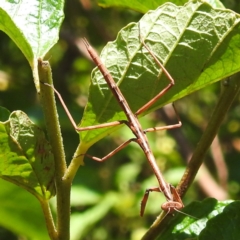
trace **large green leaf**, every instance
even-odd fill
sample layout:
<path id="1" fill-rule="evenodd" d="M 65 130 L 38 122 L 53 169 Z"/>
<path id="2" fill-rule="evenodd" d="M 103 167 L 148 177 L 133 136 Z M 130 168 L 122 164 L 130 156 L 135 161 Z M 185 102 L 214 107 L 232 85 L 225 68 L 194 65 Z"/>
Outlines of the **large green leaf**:
<path id="1" fill-rule="evenodd" d="M 240 70 L 240 28 L 239 24 L 240 20 L 240 16 L 232 11 L 212 8 L 209 4 L 201 1 L 192 1 L 181 7 L 168 3 L 153 11 L 149 11 L 140 21 L 141 34 L 143 39 L 166 68 L 175 80 L 175 85 L 156 103 L 148 111 L 152 111 L 169 103 L 177 100 L 212 83 L 216 82 L 233 74 Z M 169 84 L 169 81 L 144 47 L 139 39 L 139 27 L 138 23 L 131 23 L 121 30 L 114 42 L 109 42 L 103 50 L 101 54 L 101 59 L 114 78 L 133 111 L 136 111 Z M 95 69 L 92 74 L 92 83 L 90 89 L 89 100 L 80 127 L 95 125 L 103 123 L 126 119 L 126 117 L 113 95 L 110 91 L 102 75 L 98 69 Z M 80 133 L 81 139 L 81 146 L 85 150 L 95 142 L 110 133 L 114 128 L 105 128 L 88 131 L 84 131 Z"/>
<path id="2" fill-rule="evenodd" d="M 40 56 L 41 59 L 57 41 L 58 37 L 59 29 L 63 19 L 63 8 L 64 0 L 30 0 L 32 1 L 26 0 L 19 1 L 15 0 L 10 1 L 4 0 L 0 0 L 0 30 L 4 31 L 16 44 L 21 50 L 27 59 L 31 67 L 32 67 L 36 85 L 38 89 L 37 73 L 36 75 L 37 60 Z"/>
<path id="3" fill-rule="evenodd" d="M 178 240 L 193 239 L 210 240 L 219 239 L 239 239 L 239 230 L 236 234 L 236 228 L 237 230 L 240 223 L 239 213 L 240 207 L 240 202 L 238 201 L 234 202 L 229 200 L 230 201 L 218 201 L 215 199 L 210 198 L 200 202 L 194 202 L 185 208 L 184 207 L 184 212 L 193 216 L 192 218 L 179 213 L 178 212 L 176 217 L 172 219 L 168 226 L 157 239 L 165 240 L 174 239 Z M 229 234 L 234 232 L 233 236 L 230 238 Z M 231 224 L 230 219 L 232 219 Z"/>
<path id="4" fill-rule="evenodd" d="M 132 1 L 124 0 L 99 0 L 98 2 L 101 7 L 122 7 L 127 8 L 144 13 L 148 12 L 147 11 L 155 9 L 161 5 L 170 1 L 164 0 L 154 0 L 156 1 L 151 0 L 147 0 L 143 1 L 139 0 L 130 0 Z M 207 2 L 216 7 L 223 8 L 223 4 L 218 0 L 208 0 L 204 1 Z M 186 0 L 174 0 L 176 1 L 172 1 L 177 5 L 182 5 L 186 3 L 188 1 Z"/>
<path id="5" fill-rule="evenodd" d="M 54 161 L 53 156 L 50 150 L 50 146 L 45 137 L 44 132 L 31 122 L 27 115 L 20 111 L 16 111 L 11 114 L 8 121 L 0 123 L 0 143 L 1 147 L 0 152 L 0 177 L 6 180 L 16 184 L 26 189 L 33 194 L 39 199 L 48 199 L 55 194 L 54 175 L 55 168 L 54 167 Z"/>

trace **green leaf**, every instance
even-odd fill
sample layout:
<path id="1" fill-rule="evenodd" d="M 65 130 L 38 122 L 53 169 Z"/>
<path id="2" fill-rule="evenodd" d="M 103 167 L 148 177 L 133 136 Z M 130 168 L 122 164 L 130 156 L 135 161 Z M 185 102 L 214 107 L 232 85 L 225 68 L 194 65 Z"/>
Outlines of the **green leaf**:
<path id="1" fill-rule="evenodd" d="M 122 7 L 127 8 L 144 13 L 152 9 L 152 10 L 169 1 L 165 0 L 154 0 L 156 1 L 150 0 L 146 1 L 136 0 L 130 0 L 132 1 L 124 0 L 99 0 L 98 2 L 101 7 Z M 213 6 L 214 7 L 224 8 L 223 4 L 218 0 L 207 0 L 204 2 L 207 2 Z M 177 5 L 182 5 L 189 1 L 185 0 L 176 0 L 173 2 Z"/>
<path id="2" fill-rule="evenodd" d="M 226 239 L 231 240 L 240 239 L 240 233 L 239 229 L 240 223 L 240 201 L 236 201 L 229 204 L 229 205 L 225 207 L 222 213 L 213 218 L 208 221 L 206 226 L 205 229 L 201 232 L 199 236 L 199 240 L 222 240 Z"/>
<path id="3" fill-rule="evenodd" d="M 45 138 L 43 131 L 33 124 L 27 116 L 26 114 L 20 111 L 16 111 L 11 114 L 9 120 L 4 123 L 0 123 L 0 177 L 6 180 L 16 184 L 26 189 L 38 198 L 39 200 L 44 199 L 49 199 L 55 194 L 54 175 L 55 168 L 54 167 L 54 161 L 49 144 Z"/>
<path id="4" fill-rule="evenodd" d="M 10 183 L 0 179 L 0 214 L 0 225 L 8 229 L 17 234 L 22 236 L 27 237 L 32 240 L 48 240 L 49 238 L 46 228 L 45 220 L 38 200 L 26 191 Z"/>
<path id="5" fill-rule="evenodd" d="M 168 3 L 153 11 L 149 11 L 140 21 L 140 25 L 142 38 L 159 60 L 164 64 L 166 68 L 175 80 L 175 85 L 144 114 L 157 109 L 167 104 L 175 101 L 208 85 L 232 75 L 240 70 L 240 49 L 239 45 L 240 39 L 240 16 L 232 11 L 212 8 L 209 4 L 201 1 L 192 1 L 181 7 Z M 101 59 L 117 83 L 134 113 L 136 111 L 168 85 L 169 81 L 165 75 L 144 47 L 139 39 L 139 27 L 138 23 L 131 23 L 121 30 L 114 42 L 109 42 L 103 50 L 101 54 Z M 92 74 L 92 83 L 90 89 L 89 98 L 80 127 L 91 126 L 103 123 L 126 119 L 125 114 L 120 107 L 119 104 L 110 91 L 100 71 L 95 68 Z M 80 132 L 81 142 L 80 148 L 85 150 L 94 143 L 117 128 L 106 128 Z"/>
<path id="6" fill-rule="evenodd" d="M 33 74 L 35 79 L 36 86 L 38 86 L 36 70 L 38 57 L 43 58 L 49 50 L 58 40 L 58 35 L 60 26 L 64 17 L 63 12 L 64 0 L 41 0 L 43 1 L 35 0 L 25 0 L 19 1 L 15 0 L 9 1 L 4 0 L 0 2 L 0 30 L 4 31 L 16 44 L 21 50 L 25 56 L 33 70 Z"/>
<path id="7" fill-rule="evenodd" d="M 183 209 L 183 212 L 193 216 L 193 217 L 186 216 L 180 213 L 177 213 L 177 216 L 172 219 L 168 226 L 165 230 L 157 239 L 162 240 L 176 239 L 177 240 L 194 239 L 199 236 L 209 228 L 208 225 L 213 222 L 218 223 L 220 228 L 227 234 L 229 234 L 228 229 L 226 229 L 226 224 L 218 220 L 220 216 L 226 212 L 228 208 L 234 204 L 236 213 L 239 212 L 239 202 L 237 207 L 234 202 L 229 200 L 227 201 L 217 201 L 216 199 L 208 198 L 201 202 L 194 202 L 189 205 Z M 206 239 L 231 239 L 225 236 L 225 238 L 220 238 L 220 231 L 218 235 L 217 232 L 214 228 L 212 224 L 211 228 L 212 232 L 215 232 L 215 238 L 212 236 Z M 235 226 L 239 225 L 238 219 L 233 225 Z M 206 238 L 198 238 L 200 239 L 204 239 Z M 229 225 L 229 218 L 228 223 Z"/>

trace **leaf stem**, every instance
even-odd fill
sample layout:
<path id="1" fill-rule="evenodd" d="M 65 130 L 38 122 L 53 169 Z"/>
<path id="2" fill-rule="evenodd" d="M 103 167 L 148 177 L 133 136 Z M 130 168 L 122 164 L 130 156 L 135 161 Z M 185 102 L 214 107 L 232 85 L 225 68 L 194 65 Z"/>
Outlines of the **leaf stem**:
<path id="1" fill-rule="evenodd" d="M 40 84 L 40 93 L 41 101 L 45 118 L 46 126 L 47 131 L 52 150 L 54 156 L 55 164 L 55 181 L 57 194 L 57 228 L 58 240 L 66 240 L 70 239 L 70 198 L 71 182 L 69 181 L 64 182 L 63 177 L 67 169 L 64 150 L 59 121 L 56 106 L 54 94 L 52 88 L 48 87 L 43 84 Z M 51 70 L 49 62 L 38 59 L 38 66 L 39 78 L 40 82 L 45 82 L 52 85 L 53 84 Z"/>
<path id="2" fill-rule="evenodd" d="M 200 167 L 203 162 L 205 155 L 208 150 L 220 127 L 232 103 L 236 97 L 239 93 L 240 89 L 240 72 L 232 77 L 224 87 L 216 107 L 210 119 L 206 129 L 203 134 L 192 156 L 192 157 L 187 166 L 184 174 L 180 182 L 177 187 L 177 191 L 182 198 L 190 186 L 194 179 Z M 169 216 L 164 217 L 163 211 L 142 238 L 142 240 L 156 239 L 156 237 L 160 235 L 164 230 L 166 228 L 171 217 Z"/>
<path id="3" fill-rule="evenodd" d="M 57 233 L 54 222 L 51 211 L 49 204 L 49 201 L 44 199 L 42 200 L 43 199 L 39 200 L 41 204 L 42 209 L 44 214 L 45 219 L 47 228 L 48 229 L 48 233 L 51 239 L 53 240 L 57 240 L 58 238 Z"/>
<path id="4" fill-rule="evenodd" d="M 81 143 L 83 142 L 80 142 L 71 162 L 63 178 L 65 182 L 66 181 L 70 181 L 72 182 L 75 176 L 80 165 L 84 165 L 83 159 L 84 157 L 84 155 L 82 154 L 86 153 L 89 147 Z"/>

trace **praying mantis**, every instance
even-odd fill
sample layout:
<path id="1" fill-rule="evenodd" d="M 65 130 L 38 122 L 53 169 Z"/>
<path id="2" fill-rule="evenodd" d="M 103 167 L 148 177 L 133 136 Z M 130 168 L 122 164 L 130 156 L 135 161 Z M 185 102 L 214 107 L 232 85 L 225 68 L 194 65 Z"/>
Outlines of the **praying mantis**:
<path id="1" fill-rule="evenodd" d="M 172 129 L 181 127 L 182 124 L 173 103 L 173 107 L 177 117 L 178 123 L 171 125 L 160 127 L 149 128 L 144 130 L 138 120 L 138 116 L 145 111 L 151 106 L 168 91 L 173 87 L 175 83 L 174 80 L 162 64 L 147 45 L 142 39 L 140 31 L 140 24 L 139 27 L 139 37 L 142 45 L 148 52 L 167 77 L 170 83 L 153 98 L 145 104 L 134 113 L 132 111 L 129 105 L 107 68 L 105 67 L 100 58 L 85 38 L 82 40 L 89 54 L 102 74 L 109 88 L 127 117 L 127 120 L 121 120 L 92 126 L 82 127 L 78 127 L 73 119 L 64 102 L 59 92 L 52 86 L 46 83 L 44 84 L 53 88 L 64 108 L 72 124 L 76 131 L 87 131 L 95 129 L 116 126 L 124 123 L 132 132 L 135 137 L 130 139 L 123 143 L 114 150 L 102 158 L 97 157 L 86 154 L 85 155 L 96 161 L 103 162 L 125 147 L 132 142 L 136 142 L 140 146 L 144 153 L 158 181 L 159 186 L 148 188 L 145 192 L 141 204 L 140 216 L 143 216 L 148 198 L 150 192 L 162 192 L 166 198 L 166 202 L 162 204 L 161 208 L 168 214 L 174 211 L 178 211 L 184 207 L 181 199 L 176 189 L 171 185 L 166 182 L 157 164 L 154 156 L 151 150 L 146 134 L 148 132 Z"/>

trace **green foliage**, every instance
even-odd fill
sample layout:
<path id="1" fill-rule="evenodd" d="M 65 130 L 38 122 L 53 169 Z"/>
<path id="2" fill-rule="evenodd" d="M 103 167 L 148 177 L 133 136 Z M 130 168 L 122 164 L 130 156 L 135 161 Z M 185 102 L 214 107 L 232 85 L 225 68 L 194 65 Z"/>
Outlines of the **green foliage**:
<path id="1" fill-rule="evenodd" d="M 163 226 L 154 237 L 148 237 L 149 227 L 165 199 L 162 194 L 150 195 L 144 218 L 139 218 L 139 204 L 146 188 L 156 185 L 156 180 L 142 154 L 133 144 L 107 163 L 99 164 L 88 161 L 85 167 L 77 173 L 80 162 L 78 157 L 66 162 L 52 89 L 42 84 L 39 87 L 39 79 L 52 84 L 52 75 L 49 63 L 41 60 L 58 40 L 59 29 L 63 19 L 63 1 L 38 0 L 24 1 L 0 1 L 0 29 L 7 34 L 23 53 L 30 65 L 45 116 L 47 140 L 43 131 L 34 124 L 24 112 L 18 111 L 9 112 L 6 108 L 0 108 L 0 175 L 2 179 L 0 183 L 0 225 L 19 235 L 32 239 L 69 239 L 70 221 L 70 202 L 71 204 L 71 240 L 86 239 L 156 239 L 159 232 L 159 239 L 184 239 L 188 238 L 211 239 L 230 239 L 229 231 L 233 239 L 238 239 L 239 211 L 239 201 L 219 201 L 212 199 L 192 203 L 182 210 L 193 217 L 176 213 L 175 217 L 167 216 L 157 228 Z M 186 1 L 175 1 L 176 5 L 162 1 L 101 1 L 100 6 L 120 6 L 146 13 L 138 23 L 129 23 L 133 20 L 137 22 L 139 18 L 135 13 L 124 10 L 109 10 L 92 12 L 91 6 L 79 13 L 75 7 L 80 1 L 66 1 L 67 18 L 63 26 L 62 38 L 49 54 L 53 69 L 54 82 L 63 92 L 88 91 L 88 78 L 90 67 L 85 58 L 75 56 L 78 39 L 66 32 L 73 27 L 92 38 L 98 46 L 102 35 L 104 45 L 108 39 L 106 32 L 112 33 L 113 39 L 118 31 L 120 21 L 123 28 L 113 42 L 108 43 L 100 56 L 121 89 L 134 112 L 168 84 L 168 80 L 139 40 L 139 25 L 142 38 L 175 79 L 176 85 L 146 113 L 193 93 L 188 102 L 178 103 L 189 140 L 175 140 L 163 132 L 149 136 L 149 141 L 160 169 L 164 171 L 167 180 L 176 186 L 185 167 L 181 162 L 192 153 L 182 154 L 180 148 L 197 144 L 197 136 L 205 126 L 207 113 L 211 112 L 218 94 L 216 85 L 203 90 L 207 86 L 239 71 L 239 15 L 231 10 L 224 10 L 222 4 L 218 1 L 211 0 L 209 5 L 204 1 L 191 1 L 182 6 Z M 125 115 L 112 95 L 99 71 L 95 69 L 92 74 L 92 82 L 89 92 L 89 99 L 80 126 L 85 126 L 125 119 Z M 4 93 L 0 92 L 1 105 L 11 106 L 19 94 L 23 100 L 32 95 L 30 90 L 26 85 L 26 72 L 22 66 L 17 73 L 17 66 L 27 64 L 21 62 L 14 66 L 12 57 L 7 65 L 8 56 L 11 52 L 4 55 L 5 44 L 1 38 L 0 47 L 4 46 L 1 52 L 0 65 L 0 84 L 2 80 L 2 72 L 8 72 L 13 80 Z M 97 148 L 92 149 L 93 155 L 99 156 L 109 152 L 126 136 L 126 140 L 132 137 L 124 128 L 114 134 L 115 127 L 106 129 L 82 132 L 80 146 L 75 153 L 80 158 L 91 145 L 110 133 L 114 133 L 112 138 L 98 143 L 97 147 L 102 147 L 100 155 Z M 78 139 L 73 129 L 61 124 L 67 157 L 72 155 Z M 238 110 L 231 116 L 234 120 L 225 127 L 226 137 L 240 129 Z M 40 124 L 44 121 L 36 110 L 36 105 L 30 105 L 25 109 L 29 116 Z M 152 116 L 141 121 L 143 126 L 155 126 L 158 121 Z M 238 135 L 235 142 L 226 139 L 224 150 L 237 146 Z M 195 188 L 186 198 L 187 203 L 198 197 Z M 236 184 L 239 177 L 238 171 L 228 177 Z M 57 190 L 56 207 L 49 200 L 55 195 L 55 186 Z M 232 196 L 236 197 L 238 191 L 232 187 Z M 25 90 L 20 93 L 14 93 L 20 88 Z M 59 112 L 61 121 L 66 116 Z M 11 96 L 6 98 L 8 92 L 14 92 Z M 35 99 L 25 102 L 35 104 Z M 76 113 L 82 111 L 78 105 Z M 202 89 L 200 94 L 196 93 L 198 89 Z M 14 77 L 9 71 L 16 72 Z M 180 151 L 175 149 L 178 143 Z M 104 19 L 104 24 L 98 19 Z M 13 46 L 7 41 L 7 46 Z M 73 103 L 67 105 L 73 108 Z M 74 52 L 71 48 L 74 43 Z M 70 201 L 70 193 L 73 184 Z M 61 85 L 67 82 L 66 86 Z"/>
<path id="2" fill-rule="evenodd" d="M 49 238 L 48 234 L 46 229 L 45 222 L 40 205 L 36 198 L 23 189 L 4 180 L 0 179 L 1 190 L 0 193 L 0 200 L 1 204 L 0 211 L 1 218 L 0 219 L 0 225 L 14 232 L 19 235 L 25 236 L 29 239 L 34 240 L 48 240 Z M 6 239 L 2 236 L 1 234 L 1 239 Z"/>
<path id="3" fill-rule="evenodd" d="M 83 213 L 73 213 L 71 217 L 71 239 L 81 239 L 86 235 L 90 228 L 94 227 L 94 225 L 101 221 L 102 217 L 106 215 L 113 207 L 118 201 L 118 199 L 117 194 L 111 192 L 107 194 L 106 193 L 104 198 L 99 201 L 95 206 L 88 210 Z M 79 222 L 82 222 L 81 226 L 79 226 Z"/>

